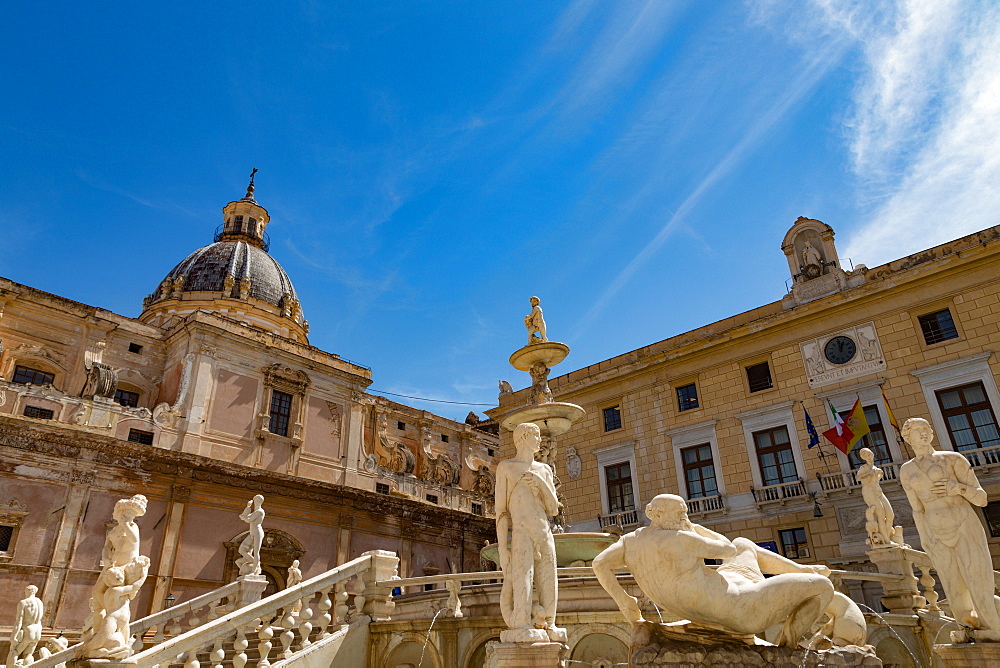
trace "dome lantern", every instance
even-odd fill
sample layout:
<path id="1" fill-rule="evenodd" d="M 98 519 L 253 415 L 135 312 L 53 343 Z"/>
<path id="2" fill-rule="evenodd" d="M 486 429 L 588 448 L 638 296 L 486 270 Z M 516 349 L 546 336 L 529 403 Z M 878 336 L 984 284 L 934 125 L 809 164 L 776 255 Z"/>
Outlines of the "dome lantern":
<path id="1" fill-rule="evenodd" d="M 242 199 L 230 202 L 223 208 L 224 222 L 217 230 L 215 236 L 215 241 L 243 241 L 267 251 L 270 243 L 265 232 L 270 217 L 266 209 L 258 204 L 254 197 L 255 186 L 254 181 L 255 175 L 258 170 L 254 168 L 251 173 L 248 187 L 245 195 Z"/>

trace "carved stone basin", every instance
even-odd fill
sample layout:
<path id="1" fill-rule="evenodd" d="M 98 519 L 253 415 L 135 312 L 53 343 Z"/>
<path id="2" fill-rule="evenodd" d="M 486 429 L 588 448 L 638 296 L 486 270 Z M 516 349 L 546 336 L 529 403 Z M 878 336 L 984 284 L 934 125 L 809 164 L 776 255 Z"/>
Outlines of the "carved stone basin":
<path id="1" fill-rule="evenodd" d="M 554 534 L 557 559 L 557 567 L 568 567 L 572 565 L 590 565 L 594 558 L 602 551 L 616 542 L 620 537 L 611 534 L 595 532 L 570 533 Z M 486 546 L 481 550 L 481 557 L 494 563 L 499 566 L 498 544 L 494 543 Z"/>
<path id="2" fill-rule="evenodd" d="M 521 408 L 501 418 L 501 428 L 512 432 L 517 425 L 526 422 L 531 422 L 538 425 L 542 436 L 557 436 L 568 431 L 573 424 L 583 419 L 587 413 L 583 408 L 575 404 L 560 402 L 549 402 Z"/>

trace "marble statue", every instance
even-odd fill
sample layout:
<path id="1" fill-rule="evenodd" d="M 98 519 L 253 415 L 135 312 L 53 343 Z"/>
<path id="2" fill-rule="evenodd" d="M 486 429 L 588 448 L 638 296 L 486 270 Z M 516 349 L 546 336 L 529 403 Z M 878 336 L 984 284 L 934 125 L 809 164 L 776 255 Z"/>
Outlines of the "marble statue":
<path id="1" fill-rule="evenodd" d="M 618 568 L 629 568 L 642 592 L 662 610 L 675 617 L 739 636 L 759 635 L 773 625 L 782 625 L 776 644 L 794 647 L 802 637 L 822 617 L 834 598 L 834 589 L 825 566 L 801 565 L 760 547 L 746 538 L 729 539 L 689 520 L 684 499 L 671 493 L 655 496 L 645 509 L 652 524 L 629 533 L 594 559 L 593 567 L 599 581 L 615 601 L 627 620 L 633 624 L 644 621 L 636 598 L 626 593 L 613 571 Z M 716 569 L 706 566 L 704 559 L 722 559 L 724 563 Z M 766 579 L 762 573 L 773 574 Z"/>
<path id="2" fill-rule="evenodd" d="M 297 559 L 292 562 L 287 571 L 286 588 L 292 587 L 301 583 L 303 579 L 302 573 L 300 567 L 300 563 Z"/>
<path id="3" fill-rule="evenodd" d="M 500 399 L 513 393 L 513 389 L 511 385 L 508 381 L 504 380 L 498 380 L 499 392 L 499 399 Z"/>
<path id="4" fill-rule="evenodd" d="M 451 612 L 452 618 L 463 618 L 464 614 L 461 608 L 461 603 L 459 595 L 462 587 L 461 580 L 446 580 L 445 585 L 449 595 L 445 608 Z"/>
<path id="5" fill-rule="evenodd" d="M 27 666 L 33 662 L 33 655 L 41 637 L 42 629 L 42 618 L 44 610 L 42 601 L 35 596 L 38 590 L 36 585 L 27 585 L 24 590 L 25 598 L 17 603 L 10 639 L 10 648 L 6 665 L 9 668 L 16 666 Z"/>
<path id="6" fill-rule="evenodd" d="M 265 512 L 262 508 L 263 496 L 259 494 L 249 501 L 239 517 L 250 525 L 248 533 L 238 548 L 240 556 L 235 562 L 239 570 L 239 575 L 261 575 L 261 557 L 260 552 L 263 541 L 264 532 L 262 526 L 265 516 Z"/>
<path id="7" fill-rule="evenodd" d="M 985 531 L 974 506 L 986 506 L 987 497 L 967 459 L 961 453 L 937 451 L 932 444 L 934 433 L 930 424 L 922 418 L 911 418 L 904 423 L 900 434 L 917 455 L 902 465 L 899 476 L 901 484 L 912 507 L 914 521 L 924 550 L 928 554 L 940 580 L 956 621 L 969 628 L 1000 632 L 1000 617 L 994 599 L 994 576 L 991 557 Z"/>
<path id="8" fill-rule="evenodd" d="M 540 305 L 539 297 L 533 296 L 529 299 L 532 306 L 532 311 L 524 319 L 524 323 L 527 329 L 528 341 L 528 345 L 548 341 L 546 333 L 546 325 Z"/>
<path id="9" fill-rule="evenodd" d="M 90 613 L 83 632 L 83 646 L 78 655 L 83 658 L 123 659 L 131 654 L 129 626 L 130 618 L 130 601 L 134 599 L 147 577 L 150 563 L 148 557 L 139 554 L 140 540 L 138 527 L 135 523 L 135 519 L 145 514 L 147 507 L 145 495 L 137 494 L 130 498 L 121 499 L 116 503 L 112 518 L 118 523 L 108 533 L 102 555 L 102 572 L 91 593 Z"/>
<path id="10" fill-rule="evenodd" d="M 808 241 L 806 241 L 803 248 L 802 254 L 804 266 L 814 265 L 822 267 L 822 259 L 818 250 Z"/>
<path id="11" fill-rule="evenodd" d="M 55 654 L 67 649 L 69 645 L 69 641 L 61 634 L 57 637 L 48 639 L 39 647 L 38 652 L 40 660 L 46 659 Z M 65 662 L 61 662 L 56 664 L 51 668 L 65 668 Z"/>
<path id="12" fill-rule="evenodd" d="M 528 403 L 536 405 L 543 403 L 549 403 L 553 401 L 553 395 L 547 381 L 550 370 L 545 364 L 538 362 L 532 366 L 529 372 L 532 379 L 532 385 L 529 392 Z"/>
<path id="13" fill-rule="evenodd" d="M 573 446 L 568 446 L 566 454 L 567 456 L 567 462 L 566 466 L 568 474 L 571 479 L 575 479 L 579 478 L 582 472 L 582 462 L 576 450 Z"/>
<path id="14" fill-rule="evenodd" d="M 546 464 L 533 460 L 540 447 L 540 428 L 532 423 L 521 423 L 512 432 L 517 455 L 499 463 L 497 468 L 495 506 L 500 566 L 505 575 L 501 591 L 501 612 L 509 630 L 501 634 L 501 642 L 566 642 L 565 630 L 554 627 L 557 602 L 556 555 L 549 518 L 558 514 L 559 507 L 552 469 Z"/>
<path id="15" fill-rule="evenodd" d="M 894 512 L 889 501 L 880 487 L 880 482 L 883 478 L 884 474 L 882 470 L 874 465 L 874 452 L 868 448 L 862 448 L 859 452 L 860 457 L 865 463 L 856 471 L 855 476 L 861 487 L 863 499 L 867 505 L 866 516 L 866 530 L 868 534 L 868 544 L 873 547 L 881 547 L 893 544 L 902 545 L 902 526 L 893 526 L 894 518 Z"/>

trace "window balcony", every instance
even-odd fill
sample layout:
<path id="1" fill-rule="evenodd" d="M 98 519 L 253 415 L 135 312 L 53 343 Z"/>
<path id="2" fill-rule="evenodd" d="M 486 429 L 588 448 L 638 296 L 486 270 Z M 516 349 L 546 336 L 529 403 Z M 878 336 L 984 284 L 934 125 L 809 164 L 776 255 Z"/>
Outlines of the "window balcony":
<path id="1" fill-rule="evenodd" d="M 860 484 L 856 478 L 856 470 L 817 474 L 817 478 L 824 493 L 844 491 L 849 494 L 853 493 L 855 489 L 860 488 Z M 883 482 L 898 480 L 898 472 L 901 465 L 898 461 L 879 465 L 879 467 L 883 472 Z"/>
<path id="2" fill-rule="evenodd" d="M 790 500 L 809 501 L 809 499 L 804 481 L 800 477 L 798 480 L 789 482 L 776 484 L 758 488 L 751 488 L 754 498 L 758 506 L 776 503 L 782 505 L 786 504 Z"/>
<path id="3" fill-rule="evenodd" d="M 598 517 L 601 529 L 616 525 L 623 529 L 635 527 L 639 526 L 639 518 L 637 510 L 633 509 L 620 512 L 599 515 Z"/>
<path id="4" fill-rule="evenodd" d="M 701 515 L 713 512 L 725 512 L 725 507 L 722 495 L 715 495 L 688 499 L 687 501 L 688 511 L 689 515 Z"/>

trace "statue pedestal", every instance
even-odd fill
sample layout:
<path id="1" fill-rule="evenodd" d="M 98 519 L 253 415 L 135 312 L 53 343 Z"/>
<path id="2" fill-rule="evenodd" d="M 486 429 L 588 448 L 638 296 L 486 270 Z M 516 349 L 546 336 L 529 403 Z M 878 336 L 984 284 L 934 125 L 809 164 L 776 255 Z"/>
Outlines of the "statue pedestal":
<path id="1" fill-rule="evenodd" d="M 543 642 L 523 643 L 497 643 L 494 647 L 494 655 L 497 660 L 497 668 L 560 668 L 563 664 L 562 660 L 567 647 L 562 643 L 547 641 Z"/>
<path id="2" fill-rule="evenodd" d="M 934 645 L 934 651 L 949 668 L 982 668 L 1000 666 L 1000 643 L 979 642 L 979 643 L 947 644 Z"/>

